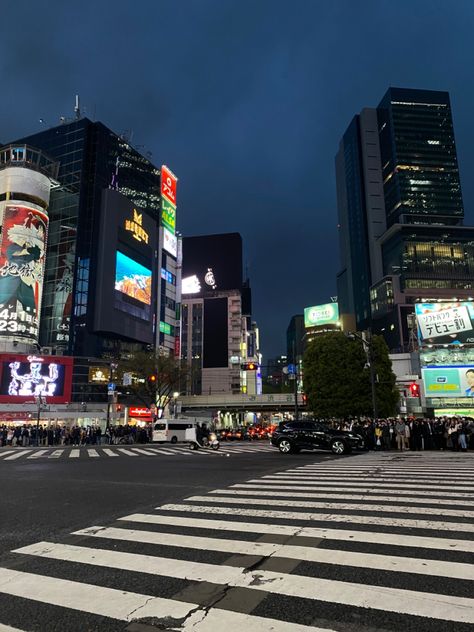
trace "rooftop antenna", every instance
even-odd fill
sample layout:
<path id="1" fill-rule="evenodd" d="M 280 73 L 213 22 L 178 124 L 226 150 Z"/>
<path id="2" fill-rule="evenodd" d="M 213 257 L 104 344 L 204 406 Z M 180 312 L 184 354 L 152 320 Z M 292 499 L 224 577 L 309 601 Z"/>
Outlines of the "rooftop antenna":
<path id="1" fill-rule="evenodd" d="M 80 119 L 81 115 L 80 106 L 80 102 L 79 95 L 76 95 L 75 98 L 75 108 L 74 106 L 75 117 L 76 119 Z"/>

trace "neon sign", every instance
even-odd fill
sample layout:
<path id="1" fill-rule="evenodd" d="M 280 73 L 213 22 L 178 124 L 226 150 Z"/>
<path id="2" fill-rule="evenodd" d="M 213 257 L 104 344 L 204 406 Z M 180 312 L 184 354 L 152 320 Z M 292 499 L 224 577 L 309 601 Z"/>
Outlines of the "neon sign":
<path id="1" fill-rule="evenodd" d="M 13 396 L 54 396 L 57 387 L 59 375 L 58 364 L 52 362 L 48 366 L 48 374 L 41 373 L 44 359 L 33 356 L 28 356 L 29 368 L 29 372 L 19 373 L 21 366 L 21 362 L 17 361 L 12 362 L 8 365 L 10 369 L 11 380 L 8 386 L 8 395 Z"/>
<path id="2" fill-rule="evenodd" d="M 142 225 L 143 221 L 143 213 L 138 213 L 136 209 L 133 209 L 133 219 L 125 219 L 125 230 L 132 233 L 133 237 L 138 241 L 148 244 L 149 240 L 149 235 L 144 229 Z"/>

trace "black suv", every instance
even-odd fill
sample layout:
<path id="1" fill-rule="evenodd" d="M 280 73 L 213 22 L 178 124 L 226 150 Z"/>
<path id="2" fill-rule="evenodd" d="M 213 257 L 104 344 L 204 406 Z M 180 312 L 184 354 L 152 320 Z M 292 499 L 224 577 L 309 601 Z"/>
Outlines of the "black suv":
<path id="1" fill-rule="evenodd" d="M 363 438 L 357 434 L 345 431 L 334 430 L 316 421 L 290 421 L 280 423 L 278 429 L 272 434 L 271 443 L 279 448 L 280 452 L 284 454 L 296 453 L 303 449 L 327 449 L 338 455 L 351 452 L 352 449 L 363 449 L 365 446 Z"/>

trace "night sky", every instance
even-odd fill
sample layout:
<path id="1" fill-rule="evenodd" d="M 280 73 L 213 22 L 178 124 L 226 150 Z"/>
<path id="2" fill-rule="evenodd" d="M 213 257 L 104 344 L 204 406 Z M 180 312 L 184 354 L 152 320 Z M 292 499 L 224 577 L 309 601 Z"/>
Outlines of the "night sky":
<path id="1" fill-rule="evenodd" d="M 178 229 L 185 235 L 239 231 L 244 239 L 244 258 L 252 284 L 254 318 L 259 322 L 264 358 L 286 352 L 286 329 L 292 315 L 313 304 L 328 302 L 336 292 L 336 274 L 339 268 L 334 160 L 340 139 L 353 115 L 366 106 L 376 106 L 389 86 L 448 90 L 451 95 L 467 222 L 474 220 L 473 136 L 474 88 L 472 64 L 474 3 L 470 0 L 447 3 L 436 0 L 405 1 L 333 0 L 107 0 L 55 1 L 7 0 L 2 4 L 1 105 L 0 141 L 4 142 L 38 131 L 43 125 L 56 126 L 60 116 L 73 117 L 74 95 L 79 92 L 84 114 L 109 126 L 114 132 L 131 134 L 131 144 L 144 153 L 151 152 L 155 164 L 167 163 L 178 177 Z"/>

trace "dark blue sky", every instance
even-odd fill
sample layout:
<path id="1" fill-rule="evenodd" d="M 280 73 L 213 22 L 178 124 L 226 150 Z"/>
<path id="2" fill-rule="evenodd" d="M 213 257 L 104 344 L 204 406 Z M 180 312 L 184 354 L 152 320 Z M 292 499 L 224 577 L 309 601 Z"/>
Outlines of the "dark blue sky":
<path id="1" fill-rule="evenodd" d="M 60 116 L 72 116 L 75 94 L 79 92 L 86 116 L 100 120 L 117 132 L 132 130 L 132 144 L 152 153 L 155 164 L 167 163 L 178 176 L 178 229 L 185 235 L 238 231 L 243 235 L 246 260 L 253 289 L 254 315 L 260 326 L 263 349 L 266 358 L 286 351 L 285 333 L 290 317 L 309 305 L 327 301 L 335 292 L 335 276 L 338 270 L 337 221 L 334 160 L 339 141 L 352 116 L 364 106 L 376 106 L 389 85 L 448 90 L 451 95 L 467 221 L 473 221 L 474 185 L 474 148 L 472 126 L 474 108 L 473 55 L 474 4 L 469 0 L 448 3 L 435 0 L 335 0 L 329 3 L 318 0 L 148 0 L 52 1 L 10 0 L 2 5 L 1 104 L 0 140 L 6 140 L 38 131 L 41 117 L 50 125 L 57 124 Z"/>

